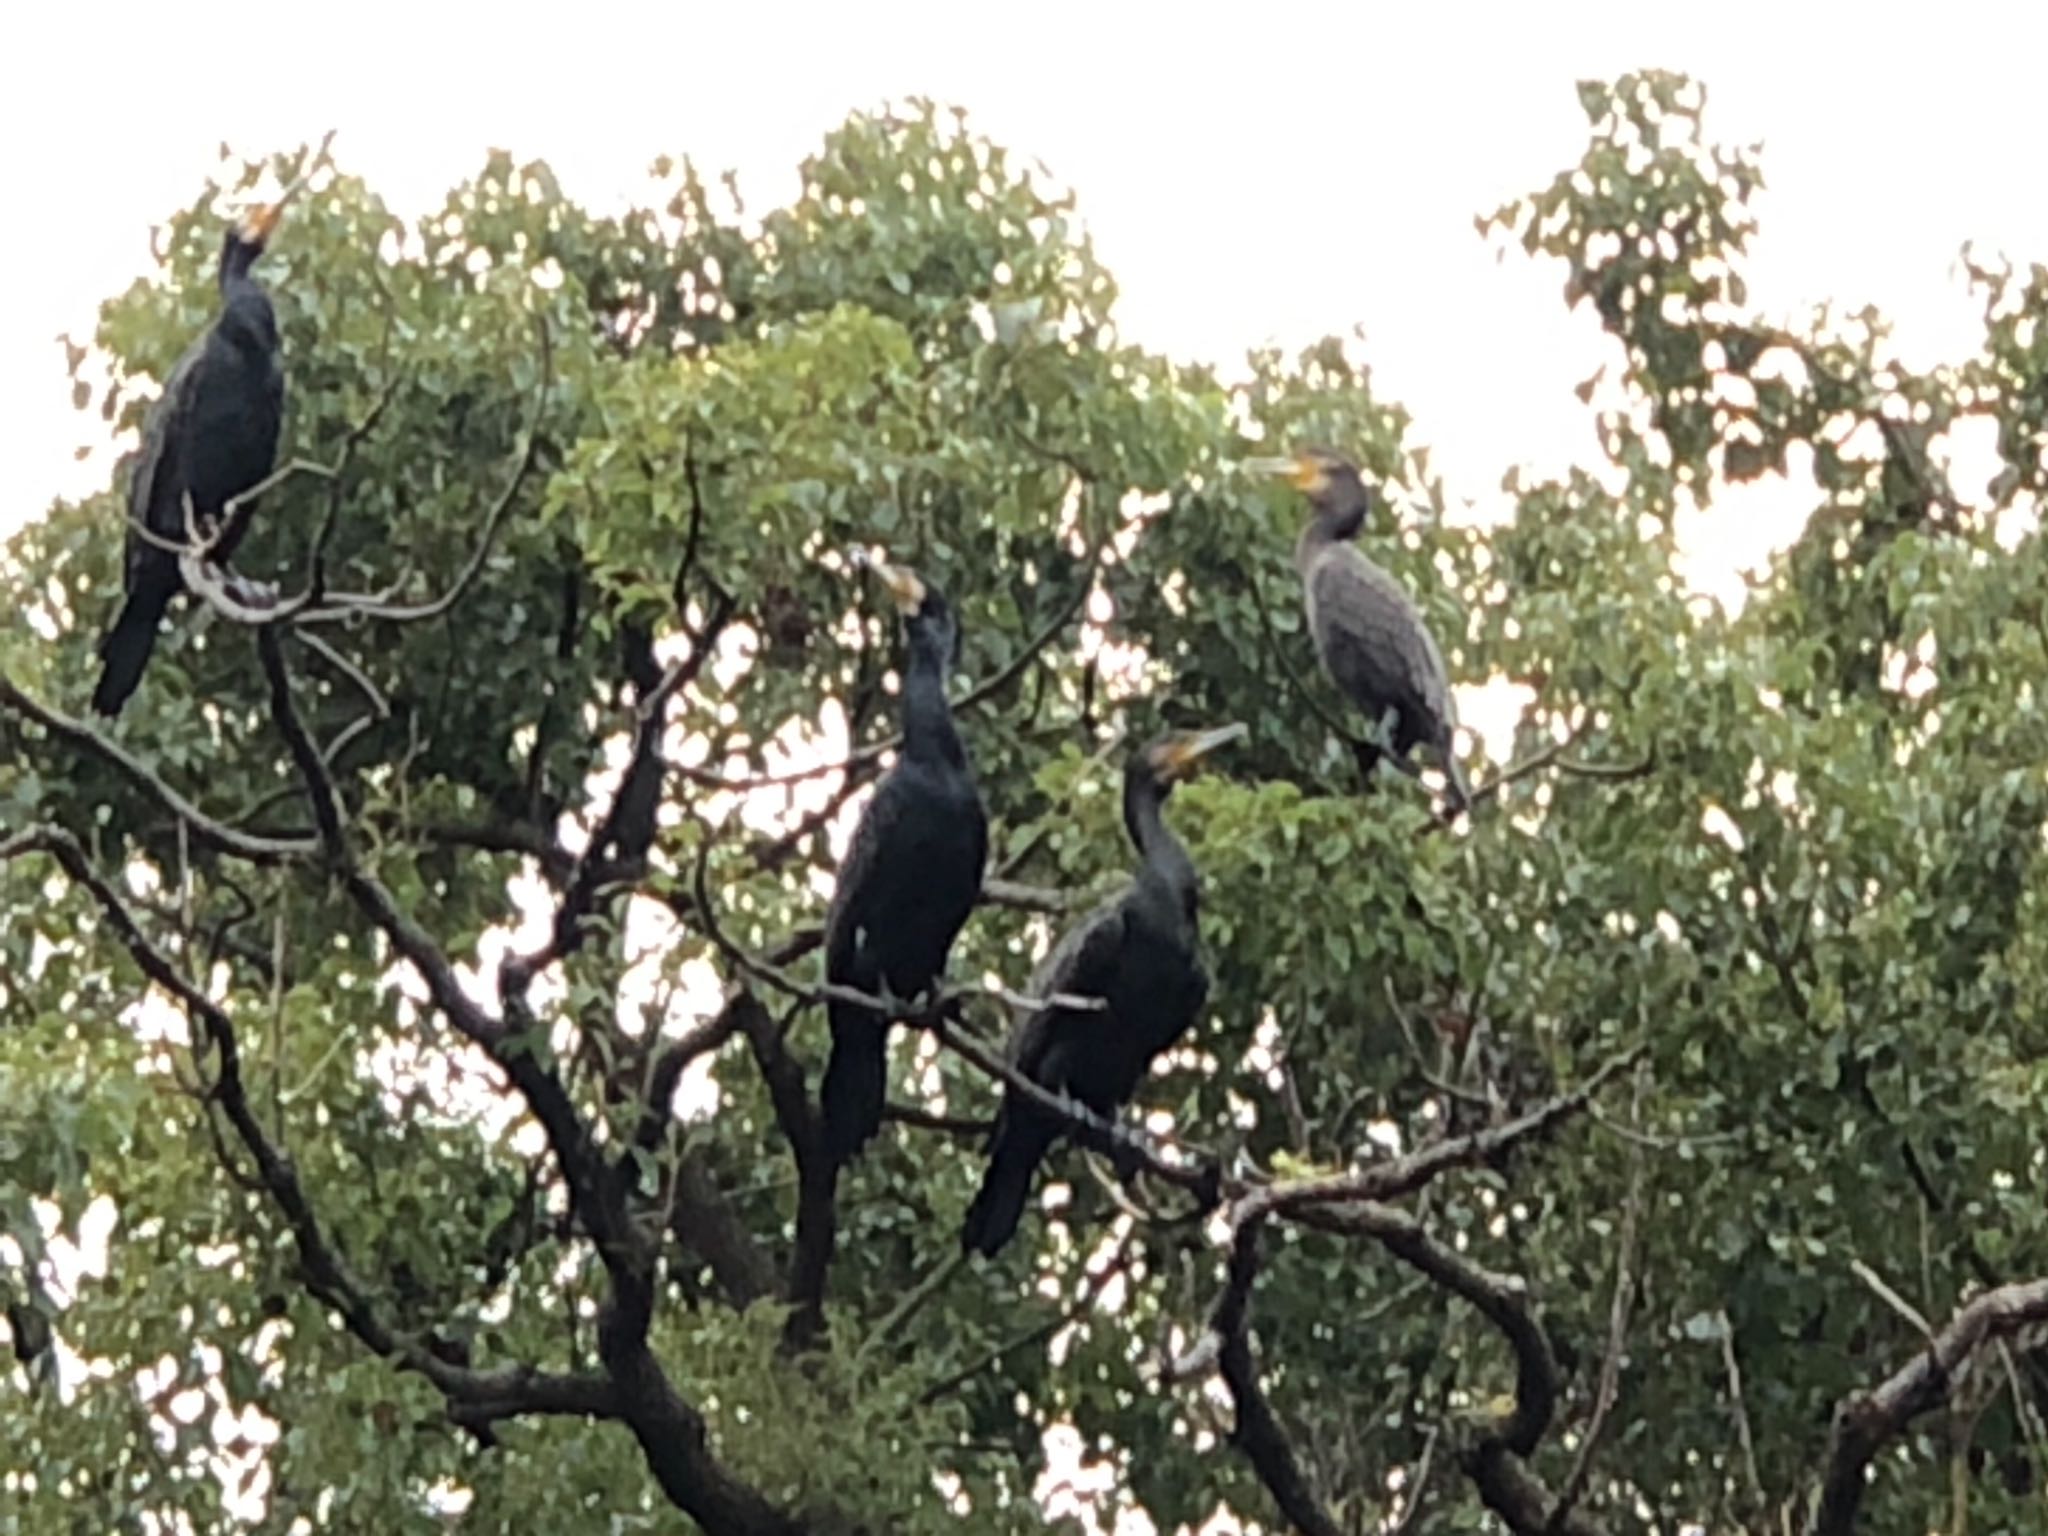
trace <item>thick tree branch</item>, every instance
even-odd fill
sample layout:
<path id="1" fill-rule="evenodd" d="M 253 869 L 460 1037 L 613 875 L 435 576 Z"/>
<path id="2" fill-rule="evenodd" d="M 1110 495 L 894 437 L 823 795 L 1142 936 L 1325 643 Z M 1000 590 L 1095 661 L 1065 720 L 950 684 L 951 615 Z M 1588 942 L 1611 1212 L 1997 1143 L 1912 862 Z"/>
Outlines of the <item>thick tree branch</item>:
<path id="1" fill-rule="evenodd" d="M 1284 1515 L 1305 1536 L 1346 1536 L 1333 1514 L 1318 1500 L 1262 1388 L 1249 1334 L 1250 1293 L 1257 1274 L 1263 1220 L 1253 1220 L 1240 1226 L 1232 1245 L 1228 1279 L 1211 1312 L 1210 1329 L 1220 1344 L 1218 1365 L 1236 1410 L 1232 1440 L 1251 1464 Z"/>
<path id="2" fill-rule="evenodd" d="M 1601 1527 L 1581 1512 L 1564 1509 L 1525 1465 L 1553 1421 L 1559 1390 L 1558 1370 L 1547 1338 L 1535 1316 L 1526 1284 L 1517 1277 L 1491 1272 L 1434 1239 L 1412 1215 L 1371 1202 L 1314 1212 L 1312 1223 L 1328 1230 L 1368 1235 L 1433 1282 L 1470 1303 L 1503 1333 L 1515 1354 L 1517 1381 L 1512 1409 L 1462 1454 L 1461 1461 L 1483 1501 L 1519 1536 L 1600 1536 Z"/>
<path id="3" fill-rule="evenodd" d="M 2030 1282 L 2004 1285 L 1977 1296 L 1928 1341 L 1926 1348 L 1876 1388 L 1848 1397 L 1837 1409 L 1818 1505 L 1810 1528 L 1811 1536 L 1851 1536 L 1868 1480 L 1868 1469 L 1880 1450 L 1914 1419 L 1945 1402 L 1981 1347 L 2031 1326 L 2048 1323 L 2048 1277 Z"/>
<path id="4" fill-rule="evenodd" d="M 798 1204 L 786 1292 L 792 1310 L 784 1330 L 784 1346 L 794 1352 L 814 1345 L 824 1332 L 823 1300 L 837 1235 L 835 1199 L 839 1167 L 825 1145 L 821 1117 L 807 1094 L 803 1071 L 789 1053 L 775 1019 L 758 1007 L 745 1022 L 746 1037 L 769 1094 L 779 1127 L 792 1150 L 798 1171 Z"/>
<path id="5" fill-rule="evenodd" d="M 531 1007 L 527 992 L 537 968 L 530 957 L 508 958 L 498 972 L 502 1019 L 469 996 L 440 945 L 400 908 L 385 886 L 357 866 L 338 822 L 330 834 L 323 819 L 325 847 L 353 901 L 422 977 L 435 1004 L 459 1032 L 483 1049 L 510 1081 L 540 1125 L 561 1171 L 574 1214 L 593 1240 L 612 1284 L 599 1321 L 600 1352 L 619 1413 L 640 1444 L 648 1466 L 669 1499 L 713 1536 L 803 1536 L 804 1527 L 731 1472 L 712 1450 L 703 1415 L 679 1395 L 647 1345 L 655 1299 L 656 1245 L 636 1234 L 619 1191 L 558 1073 L 546 1061 L 544 1028 Z M 271 687 L 273 719 L 293 756 L 317 815 L 322 804 L 338 805 L 325 765 L 296 715 L 280 650 L 273 644 L 262 652 Z"/>
<path id="6" fill-rule="evenodd" d="M 687 1149 L 677 1163 L 668 1228 L 679 1245 L 702 1260 L 735 1309 L 742 1310 L 778 1292 L 777 1280 L 773 1266 L 699 1157 Z"/>

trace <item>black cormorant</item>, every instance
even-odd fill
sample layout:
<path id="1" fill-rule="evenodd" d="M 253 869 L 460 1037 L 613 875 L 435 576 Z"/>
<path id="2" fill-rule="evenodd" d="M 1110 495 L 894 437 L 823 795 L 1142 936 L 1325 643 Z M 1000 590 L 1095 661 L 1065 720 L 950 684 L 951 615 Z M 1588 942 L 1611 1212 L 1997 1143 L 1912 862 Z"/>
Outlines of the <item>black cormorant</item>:
<path id="1" fill-rule="evenodd" d="M 98 649 L 103 666 L 91 703 L 100 715 L 115 716 L 135 689 L 157 641 L 159 621 L 172 598 L 183 590 L 178 554 L 138 534 L 137 523 L 160 540 L 183 544 L 187 537 L 186 496 L 203 531 L 219 527 L 226 504 L 272 474 L 285 396 L 279 336 L 271 299 L 251 274 L 285 205 L 281 202 L 254 209 L 225 235 L 219 265 L 220 311 L 212 325 L 181 357 L 147 416 L 128 494 L 123 607 Z M 250 507 L 244 504 L 212 549 L 212 564 L 228 561 L 248 526 Z"/>
<path id="2" fill-rule="evenodd" d="M 1175 787 L 1207 753 L 1246 734 L 1242 724 L 1209 731 L 1170 733 L 1130 756 L 1124 773 L 1124 823 L 1141 859 L 1133 884 L 1067 933 L 1048 956 L 1030 985 L 1034 998 L 1100 998 L 1101 1010 L 1045 1006 L 1025 1017 L 1010 1042 L 1009 1058 L 1017 1069 L 1053 1093 L 1067 1096 L 1107 1119 L 1129 1101 L 1155 1058 L 1174 1044 L 1197 1019 L 1206 1001 L 1210 979 L 1199 955 L 1197 873 L 1187 851 L 1163 820 L 1163 806 Z M 989 1166 L 963 1226 L 963 1248 L 992 1256 L 1010 1239 L 1022 1215 L 1038 1164 L 1062 1131 L 1059 1121 L 1008 1092 L 989 1140 Z"/>
<path id="3" fill-rule="evenodd" d="M 834 984 L 902 1001 L 918 997 L 942 977 L 949 950 L 979 894 L 987 851 L 986 818 L 967 753 L 952 714 L 945 683 L 958 652 L 957 622 L 945 595 L 907 568 L 868 561 L 889 589 L 905 622 L 907 649 L 901 696 L 902 744 L 897 762 L 878 786 L 850 840 L 826 923 L 826 977 Z M 833 1045 L 821 1093 L 827 1147 L 837 1163 L 854 1157 L 879 1128 L 885 1099 L 887 1016 L 834 1001 L 827 1006 Z"/>
<path id="4" fill-rule="evenodd" d="M 1354 465 L 1332 452 L 1309 448 L 1290 458 L 1253 461 L 1251 468 L 1283 475 L 1308 498 L 1314 514 L 1298 540 L 1294 562 L 1302 582 L 1307 617 L 1321 665 L 1337 688 L 1367 717 L 1368 731 L 1408 771 L 1408 755 L 1417 743 L 1432 747 L 1441 757 L 1453 816 L 1469 807 L 1470 791 L 1455 753 L 1456 713 L 1444 660 L 1415 603 L 1393 576 L 1366 557 L 1353 543 L 1370 511 L 1373 499 Z"/>

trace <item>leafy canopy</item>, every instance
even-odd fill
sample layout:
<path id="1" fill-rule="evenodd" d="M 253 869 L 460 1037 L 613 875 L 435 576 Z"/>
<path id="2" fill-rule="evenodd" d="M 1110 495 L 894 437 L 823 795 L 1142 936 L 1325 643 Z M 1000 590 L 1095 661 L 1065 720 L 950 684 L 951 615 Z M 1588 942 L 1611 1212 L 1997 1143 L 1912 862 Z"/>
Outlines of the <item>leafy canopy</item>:
<path id="1" fill-rule="evenodd" d="M 1613 339 L 1615 378 L 1587 385 L 1600 457 L 1561 483 L 1521 484 L 1497 526 L 1455 523 L 1399 408 L 1337 338 L 1228 377 L 1123 342 L 1112 280 L 1046 178 L 929 105 L 848 120 L 805 165 L 798 199 L 750 224 L 688 164 L 658 164 L 648 207 L 600 218 L 502 154 L 412 225 L 345 173 L 299 203 L 265 264 L 290 378 L 287 452 L 314 465 L 267 495 L 238 571 L 300 591 L 322 524 L 324 584 L 388 608 L 284 637 L 293 713 L 280 714 L 248 627 L 188 603 L 110 739 L 215 824 L 295 842 L 256 860 L 219 846 L 92 738 L 71 733 L 118 590 L 122 484 L 30 524 L 6 549 L 0 838 L 0 1278 L 22 1367 L 0 1398 L 9 1530 L 430 1530 L 452 1497 L 479 1529 L 772 1531 L 1033 1531 L 1045 1431 L 1069 1424 L 1124 1506 L 1173 1531 L 1226 1511 L 1277 1530 L 1271 1461 L 1229 1443 L 1245 1409 L 1209 1372 L 1161 1379 L 1205 1327 L 1226 1257 L 1184 1194 L 1147 1182 L 1142 1223 L 1073 1150 L 1055 1168 L 1062 1191 L 993 1265 L 950 1264 L 998 1085 L 956 1053 L 899 1033 L 892 1098 L 920 1108 L 839 1181 L 822 1346 L 788 1352 L 791 1248 L 819 1238 L 802 1098 L 824 1061 L 823 1018 L 742 972 L 713 933 L 807 976 L 833 857 L 892 726 L 894 618 L 845 557 L 877 543 L 945 586 L 963 616 L 965 719 L 1009 892 L 976 913 L 952 972 L 1020 985 L 1057 924 L 1125 871 L 1110 743 L 1167 725 L 1247 721 L 1251 739 L 1172 806 L 1204 875 L 1211 1011 L 1143 1091 L 1154 1124 L 1270 1175 L 1363 1165 L 1529 1111 L 1635 1044 L 1640 1063 L 1554 1136 L 1436 1181 L 1404 1207 L 1443 1250 L 1526 1282 L 1561 1381 L 1533 1441 L 1526 1346 L 1375 1234 L 1273 1222 L 1251 1292 L 1258 1378 L 1314 1509 L 1355 1531 L 1421 1497 L 1412 1532 L 1528 1527 L 1487 1476 L 1505 1458 L 1603 1531 L 1780 1530 L 1830 1464 L 1830 1412 L 1922 1347 L 1900 1300 L 1939 1325 L 1976 1289 L 2048 1271 L 2048 922 L 2043 915 L 2048 571 L 2033 522 L 2048 475 L 2048 270 L 1970 261 L 1986 320 L 1978 355 L 1915 372 L 1870 310 L 1779 326 L 1746 304 L 1758 155 L 1707 140 L 1696 85 L 1653 73 L 1584 86 L 1585 158 L 1480 226 L 1554 263 Z M 1524 683 L 1513 778 L 1449 835 L 1401 780 L 1363 794 L 1309 653 L 1288 558 L 1301 507 L 1236 469 L 1259 441 L 1338 445 L 1386 492 L 1367 547 L 1416 591 L 1460 680 Z M 1988 1533 L 2039 1519 L 2048 1370 L 2022 1346 L 1890 1443 L 1860 1528 L 1904 1535 L 1962 1508 Z M 244 164 L 170 220 L 162 269 L 104 307 L 108 419 L 128 428 L 211 311 L 219 200 L 297 167 Z M 1730 614 L 1674 576 L 1674 517 L 1776 475 L 1811 484 L 1812 516 Z M 346 846 L 320 848 L 291 718 L 328 754 Z M 141 991 L 119 910 L 218 1010 Z M 713 1044 L 685 1072 L 681 1121 L 634 1141 L 677 1040 Z M 1950 485 L 1943 443 L 1985 422 L 1999 461 L 1989 486 Z M 56 827 L 109 882 L 101 894 L 21 838 Z M 112 1211 L 103 1273 L 63 1257 Z M 673 663 L 665 736 L 634 713 Z M 562 951 L 536 982 L 498 961 L 512 952 Z M 483 1000 L 434 987 L 418 939 Z"/>

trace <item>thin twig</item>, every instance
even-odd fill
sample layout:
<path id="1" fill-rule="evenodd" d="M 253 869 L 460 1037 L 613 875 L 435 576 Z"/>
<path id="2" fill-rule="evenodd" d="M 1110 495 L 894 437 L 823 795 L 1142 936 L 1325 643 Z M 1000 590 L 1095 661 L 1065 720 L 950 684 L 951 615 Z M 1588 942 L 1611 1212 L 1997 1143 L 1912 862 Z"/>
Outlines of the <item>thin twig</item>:
<path id="1" fill-rule="evenodd" d="M 996 1346 L 975 1361 L 932 1384 L 919 1395 L 919 1406 L 930 1406 L 1014 1354 L 1051 1340 L 1066 1326 L 1076 1321 L 1093 1306 L 1114 1278 L 1124 1273 L 1131 1259 L 1136 1256 L 1135 1229 L 1127 1231 L 1109 1260 L 1099 1272 L 1085 1273 L 1073 1299 L 1053 1317 Z"/>
<path id="2" fill-rule="evenodd" d="M 900 732 L 853 750 L 843 758 L 821 762 L 799 769 L 734 778 L 697 768 L 671 764 L 671 771 L 699 788 L 743 794 L 757 790 L 788 786 L 843 771 L 851 771 L 902 747 Z M 955 713 L 971 710 L 1005 690 L 1073 620 L 1085 604 L 1093 586 L 1104 546 L 1099 543 L 1073 596 L 1049 619 L 1001 669 L 975 684 L 950 704 Z"/>
<path id="3" fill-rule="evenodd" d="M 1762 1482 L 1735 1343 L 1732 1324 L 1724 1310 L 1719 1317 L 1719 1340 L 1731 1403 L 1735 1417 L 1738 1445 L 1742 1453 L 1744 1470 L 1755 1509 L 1761 1512 L 1770 1506 Z"/>
<path id="4" fill-rule="evenodd" d="M 329 594 L 320 606 L 298 615 L 295 622 L 306 625 L 347 620 L 366 619 L 395 624 L 410 624 L 440 618 L 461 601 L 480 574 L 491 555 L 499 529 L 534 466 L 546 396 L 552 382 L 552 339 L 545 319 L 537 314 L 534 319 L 539 355 L 538 377 L 530 417 L 522 430 L 520 444 L 511 475 L 487 513 L 478 543 L 452 585 L 441 595 L 417 604 L 395 604 L 380 595 Z"/>
<path id="5" fill-rule="evenodd" d="M 1594 1459 L 1618 1395 L 1621 1367 L 1635 1288 L 1634 1274 L 1646 1160 L 1640 1147 L 1633 1152 L 1617 1250 L 1615 1281 L 1610 1307 L 1609 1326 L 1591 1417 L 1582 1435 L 1576 1456 L 1551 1516 L 1549 1528 L 1553 1536 L 1560 1532 L 1590 1485 Z M 1646 1072 L 1639 1065 L 1631 1108 L 1631 1120 L 1640 1119 Z"/>

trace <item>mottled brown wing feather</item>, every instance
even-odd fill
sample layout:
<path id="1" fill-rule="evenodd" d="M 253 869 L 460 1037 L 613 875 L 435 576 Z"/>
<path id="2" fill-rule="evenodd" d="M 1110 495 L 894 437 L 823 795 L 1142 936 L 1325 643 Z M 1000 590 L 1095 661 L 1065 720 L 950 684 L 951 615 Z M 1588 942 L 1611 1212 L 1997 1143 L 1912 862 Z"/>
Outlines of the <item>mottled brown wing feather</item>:
<path id="1" fill-rule="evenodd" d="M 1307 591 L 1319 653 L 1337 685 L 1355 700 L 1377 699 L 1418 711 L 1436 726 L 1435 734 L 1447 734 L 1455 718 L 1444 660 L 1416 605 L 1396 580 L 1350 545 L 1338 544 L 1321 551 L 1310 570 Z"/>

